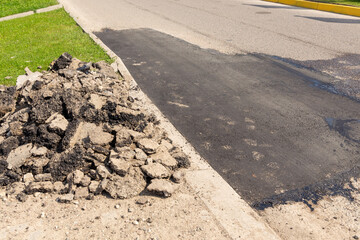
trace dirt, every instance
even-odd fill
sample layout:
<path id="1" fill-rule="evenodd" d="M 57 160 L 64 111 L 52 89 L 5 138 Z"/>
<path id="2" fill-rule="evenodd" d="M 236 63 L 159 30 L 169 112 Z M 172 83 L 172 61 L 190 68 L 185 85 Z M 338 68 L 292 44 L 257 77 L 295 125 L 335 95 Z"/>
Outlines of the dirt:
<path id="1" fill-rule="evenodd" d="M 30 195 L 25 203 L 20 202 L 13 198 L 9 198 L 5 201 L 0 202 L 0 212 L 2 220 L 0 224 L 0 240 L 17 239 L 112 239 L 129 239 L 133 240 L 168 239 L 230 239 L 226 233 L 191 189 L 184 183 L 178 192 L 170 198 L 165 199 L 152 196 L 139 196 L 132 199 L 118 200 L 97 196 L 92 201 L 84 200 L 73 201 L 69 204 L 59 204 L 56 200 L 56 195 L 42 193 L 36 196 Z"/>
<path id="2" fill-rule="evenodd" d="M 329 239 L 342 239 L 350 240 L 359 239 L 360 235 L 360 181 L 352 179 L 351 183 L 356 190 L 351 192 L 352 196 L 352 200 L 343 196 L 327 196 L 319 201 L 310 208 L 307 204 L 300 202 L 289 202 L 269 208 L 267 208 L 263 211 L 259 211 L 260 214 L 268 223 L 280 236 L 282 239 L 289 240 L 302 239 L 306 240 Z"/>

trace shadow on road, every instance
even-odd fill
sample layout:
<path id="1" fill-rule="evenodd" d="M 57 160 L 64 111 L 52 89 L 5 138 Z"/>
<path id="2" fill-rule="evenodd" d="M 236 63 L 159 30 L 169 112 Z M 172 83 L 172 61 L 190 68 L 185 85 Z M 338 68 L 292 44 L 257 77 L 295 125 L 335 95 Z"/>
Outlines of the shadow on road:
<path id="1" fill-rule="evenodd" d="M 300 10 L 304 8 L 302 8 L 297 7 L 282 5 L 277 6 L 275 5 L 267 5 L 251 4 L 243 4 L 241 5 L 252 6 L 261 8 L 272 9 L 293 9 Z"/>
<path id="2" fill-rule="evenodd" d="M 332 23 L 336 23 L 353 24 L 359 24 L 360 22 L 360 18 L 359 20 L 357 19 L 338 18 L 331 18 L 319 17 L 315 17 L 305 16 L 295 15 L 295 17 L 297 17 L 309 19 L 323 22 Z"/>

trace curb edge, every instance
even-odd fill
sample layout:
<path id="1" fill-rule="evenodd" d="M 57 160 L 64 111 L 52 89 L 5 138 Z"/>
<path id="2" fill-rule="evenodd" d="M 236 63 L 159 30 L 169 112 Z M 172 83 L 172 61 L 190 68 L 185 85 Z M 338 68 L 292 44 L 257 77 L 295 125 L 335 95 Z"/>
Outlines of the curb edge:
<path id="1" fill-rule="evenodd" d="M 24 17 L 32 15 L 39 13 L 43 13 L 59 9 L 63 7 L 62 4 L 58 4 L 56 5 L 50 6 L 45 8 L 37 9 L 33 11 L 29 11 L 21 13 L 11 15 L 3 17 L 0 18 L 0 22 L 10 20 Z"/>
<path id="2" fill-rule="evenodd" d="M 262 0 L 264 1 L 283 4 L 305 8 L 329 12 L 341 14 L 352 16 L 360 17 L 360 7 L 347 6 L 343 5 L 338 5 L 334 4 L 317 2 L 302 0 Z"/>

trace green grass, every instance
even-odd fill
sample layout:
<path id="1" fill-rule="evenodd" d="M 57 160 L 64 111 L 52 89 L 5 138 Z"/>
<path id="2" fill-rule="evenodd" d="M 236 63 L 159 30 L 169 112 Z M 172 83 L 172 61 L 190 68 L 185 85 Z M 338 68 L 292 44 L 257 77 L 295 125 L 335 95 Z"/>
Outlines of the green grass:
<path id="1" fill-rule="evenodd" d="M 346 5 L 356 6 L 360 7 L 360 0 L 316 0 L 317 2 L 332 3 Z"/>
<path id="2" fill-rule="evenodd" d="M 114 61 L 87 35 L 63 9 L 59 9 L 51 12 L 36 14 L 27 17 L 1 22 L 0 23 L 0 84 L 9 85 L 15 85 L 17 76 L 25 73 L 24 68 L 28 66 L 32 71 L 36 71 L 38 66 L 42 66 L 42 68 L 46 70 L 50 63 L 64 52 L 68 52 L 73 56 L 83 61 L 92 62 L 103 60 L 110 62 Z M 12 76 L 10 80 L 5 79 L 6 76 Z"/>
<path id="3" fill-rule="evenodd" d="M 25 12 L 42 8 L 58 4 L 57 0 L 0 0 L 0 17 L 2 17 L 14 14 Z"/>

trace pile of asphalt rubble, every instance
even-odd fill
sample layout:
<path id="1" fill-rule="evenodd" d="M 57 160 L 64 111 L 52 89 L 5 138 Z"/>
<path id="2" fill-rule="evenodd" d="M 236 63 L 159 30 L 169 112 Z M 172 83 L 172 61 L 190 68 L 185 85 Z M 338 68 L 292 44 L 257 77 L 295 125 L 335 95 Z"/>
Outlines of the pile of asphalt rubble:
<path id="1" fill-rule="evenodd" d="M 70 202 L 75 199 L 91 199 L 100 194 L 116 199 L 124 199 L 133 197 L 143 193 L 153 193 L 167 198 L 173 194 L 182 178 L 182 169 L 190 166 L 189 160 L 179 148 L 174 146 L 154 116 L 147 113 L 140 105 L 139 101 L 129 96 L 129 83 L 119 77 L 110 65 L 104 62 L 86 63 L 74 58 L 65 52 L 51 64 L 49 71 L 40 73 L 27 70 L 27 74 L 18 77 L 16 87 L 0 87 L 0 188 L 6 188 L 7 194 L 13 194 L 20 201 L 26 201 L 28 195 L 38 192 L 59 194 L 58 202 Z"/>

